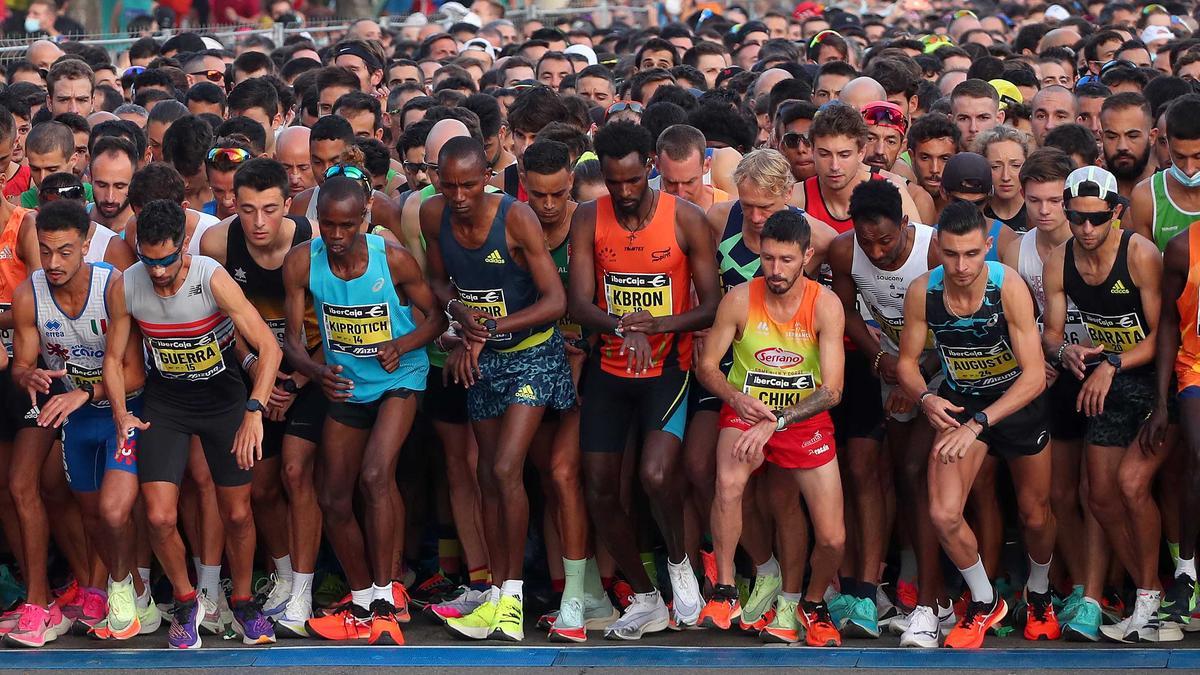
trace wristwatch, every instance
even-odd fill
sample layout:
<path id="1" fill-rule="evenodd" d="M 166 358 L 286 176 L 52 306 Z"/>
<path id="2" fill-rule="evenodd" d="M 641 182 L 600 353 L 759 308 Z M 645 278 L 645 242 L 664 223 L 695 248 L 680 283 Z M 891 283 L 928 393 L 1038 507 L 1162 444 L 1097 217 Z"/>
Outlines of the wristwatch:
<path id="1" fill-rule="evenodd" d="M 290 379 L 285 379 L 280 387 L 287 393 L 294 393 L 298 390 L 298 386 L 294 380 Z"/>
<path id="2" fill-rule="evenodd" d="M 260 412 L 260 413 L 265 411 L 265 406 L 259 401 L 252 398 L 248 399 L 245 405 L 245 410 L 249 412 Z"/>
<path id="3" fill-rule="evenodd" d="M 988 417 L 982 410 L 973 414 L 972 420 L 981 426 L 980 435 L 989 429 L 990 425 Z"/>
<path id="4" fill-rule="evenodd" d="M 785 416 L 781 413 L 777 413 L 777 419 L 776 432 L 781 431 L 785 429 L 787 425 L 787 420 Z"/>
<path id="5" fill-rule="evenodd" d="M 91 404 L 95 399 L 95 394 L 94 385 L 89 382 L 85 382 L 78 387 L 82 391 L 88 394 L 88 399 L 87 404 Z"/>
<path id="6" fill-rule="evenodd" d="M 487 318 L 482 324 L 489 333 L 494 333 L 497 327 L 497 321 L 493 318 Z"/>
<path id="7" fill-rule="evenodd" d="M 1107 354 L 1106 359 L 1107 363 L 1114 368 L 1114 375 L 1120 372 L 1122 365 L 1122 361 L 1120 356 L 1116 354 Z"/>

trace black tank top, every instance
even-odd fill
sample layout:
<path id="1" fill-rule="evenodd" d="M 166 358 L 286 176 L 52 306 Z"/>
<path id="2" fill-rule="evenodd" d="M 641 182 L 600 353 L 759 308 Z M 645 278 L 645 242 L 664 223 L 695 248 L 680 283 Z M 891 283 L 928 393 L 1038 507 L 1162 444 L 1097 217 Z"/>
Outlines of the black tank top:
<path id="1" fill-rule="evenodd" d="M 934 337 L 948 386 L 959 393 L 995 399 L 1002 395 L 1021 372 L 1012 348 L 1008 327 L 1002 304 L 1002 288 L 1005 272 L 1001 263 L 987 261 L 986 266 L 987 283 L 980 307 L 970 316 L 958 316 L 950 312 L 945 305 L 945 270 L 941 265 L 930 272 L 926 292 L 926 321 Z"/>
<path id="2" fill-rule="evenodd" d="M 285 291 L 282 269 L 264 269 L 255 260 L 248 250 L 245 233 L 240 221 L 240 215 L 235 215 L 228 228 L 227 234 L 225 267 L 260 314 L 278 340 L 282 344 L 285 325 Z M 313 232 L 311 222 L 305 216 L 287 216 L 296 223 L 291 246 L 311 240 Z M 306 312 L 306 341 L 310 350 L 320 345 L 320 336 L 314 318 L 309 316 Z"/>
<path id="3" fill-rule="evenodd" d="M 1067 243 L 1063 277 L 1064 290 L 1078 309 L 1093 344 L 1103 347 L 1105 354 L 1120 354 L 1130 350 L 1146 338 L 1149 328 L 1145 315 L 1139 289 L 1133 281 L 1129 270 L 1128 249 L 1132 231 L 1122 230 L 1118 251 L 1111 270 L 1103 282 L 1094 286 L 1085 282 L 1075 266 L 1073 238 Z M 1125 372 L 1148 373 L 1152 366 L 1146 365 Z"/>

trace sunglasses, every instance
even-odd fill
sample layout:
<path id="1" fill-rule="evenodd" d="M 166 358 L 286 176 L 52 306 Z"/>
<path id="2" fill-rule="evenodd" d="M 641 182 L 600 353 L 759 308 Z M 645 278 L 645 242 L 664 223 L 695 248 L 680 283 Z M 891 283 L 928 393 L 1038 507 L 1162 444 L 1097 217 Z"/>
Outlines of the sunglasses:
<path id="1" fill-rule="evenodd" d="M 356 166 L 338 164 L 328 168 L 325 173 L 325 178 L 341 176 L 360 182 L 363 186 L 368 197 L 373 194 L 373 189 L 370 176 L 363 170 Z"/>
<path id="2" fill-rule="evenodd" d="M 907 128 L 907 121 L 902 112 L 892 108 L 878 105 L 872 106 L 868 105 L 862 109 L 862 114 L 864 119 L 869 125 L 886 126 L 892 126 L 897 128 L 902 134 L 906 132 Z"/>
<path id="3" fill-rule="evenodd" d="M 611 104 L 605 111 L 605 119 L 612 115 L 628 110 L 636 114 L 640 115 L 644 112 L 644 108 L 641 103 L 630 101 L 618 101 Z"/>
<path id="4" fill-rule="evenodd" d="M 223 158 L 234 164 L 239 164 L 251 158 L 250 152 L 240 148 L 227 148 L 217 147 L 210 150 L 207 155 L 207 162 L 214 162 L 219 158 Z"/>
<path id="5" fill-rule="evenodd" d="M 85 198 L 85 191 L 82 185 L 69 185 L 56 188 L 43 188 L 38 194 L 43 198 L 53 195 L 54 197 L 71 200 L 81 200 Z"/>
<path id="6" fill-rule="evenodd" d="M 1063 209 L 1069 223 L 1077 226 L 1089 222 L 1094 226 L 1102 226 L 1111 220 L 1116 209 L 1094 212 L 1087 212 L 1068 209 Z"/>
<path id="7" fill-rule="evenodd" d="M 183 243 L 181 242 L 173 254 L 160 258 L 151 258 L 143 255 L 140 249 L 140 244 L 136 250 L 136 254 L 139 260 L 147 267 L 169 267 L 179 260 L 183 252 Z"/>
<path id="8" fill-rule="evenodd" d="M 197 76 L 202 76 L 211 82 L 222 82 L 226 76 L 223 70 L 205 70 L 191 73 L 188 75 Z"/>
<path id="9" fill-rule="evenodd" d="M 951 15 L 953 19 L 957 19 L 969 16 L 977 18 L 977 15 L 972 10 L 966 9 L 955 11 L 952 15 Z"/>
<path id="10" fill-rule="evenodd" d="M 1142 15 L 1147 16 L 1153 13 L 1169 13 L 1167 9 L 1163 5 L 1159 4 L 1150 4 L 1142 9 Z"/>
<path id="11" fill-rule="evenodd" d="M 132 66 L 125 69 L 122 73 L 122 78 L 127 77 L 127 76 L 132 77 L 142 73 L 147 69 L 143 66 Z"/>
<path id="12" fill-rule="evenodd" d="M 404 161 L 402 164 L 404 169 L 409 172 L 414 173 L 423 171 L 436 170 L 437 168 L 437 164 L 431 164 L 424 162 L 416 162 Z"/>
<path id="13" fill-rule="evenodd" d="M 790 149 L 797 149 L 803 145 L 809 145 L 809 140 L 807 136 L 798 132 L 787 132 L 780 138 L 781 145 Z"/>
<path id="14" fill-rule="evenodd" d="M 1135 70 L 1138 68 L 1137 64 L 1125 59 L 1110 60 L 1102 66 L 1100 72 L 1100 76 L 1102 77 L 1111 71 L 1117 68 L 1126 68 Z"/>

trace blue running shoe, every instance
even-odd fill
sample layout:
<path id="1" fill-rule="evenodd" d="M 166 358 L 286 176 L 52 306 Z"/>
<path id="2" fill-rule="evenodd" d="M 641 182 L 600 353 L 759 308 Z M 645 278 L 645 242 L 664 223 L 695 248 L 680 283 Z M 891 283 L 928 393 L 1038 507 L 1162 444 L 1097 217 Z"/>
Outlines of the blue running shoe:
<path id="1" fill-rule="evenodd" d="M 243 643 L 247 645 L 270 644 L 276 641 L 272 623 L 253 601 L 236 603 L 232 608 L 234 618 L 232 623 L 234 631 L 242 636 Z"/>
<path id="2" fill-rule="evenodd" d="M 843 637 L 878 638 L 880 634 L 878 623 L 877 608 L 873 599 L 866 598 L 851 598 L 851 603 L 845 616 L 845 622 L 842 628 Z"/>
<path id="3" fill-rule="evenodd" d="M 168 634 L 168 641 L 169 647 L 177 649 L 197 649 L 201 647 L 201 638 L 199 632 L 199 626 L 205 617 L 203 607 L 194 597 L 191 601 L 183 602 L 177 601 L 171 613 L 172 619 Z"/>
<path id="4" fill-rule="evenodd" d="M 1093 600 L 1086 599 L 1081 602 L 1067 621 L 1063 622 L 1062 634 L 1067 641 L 1097 642 L 1100 638 L 1100 626 L 1102 622 L 1103 614 L 1101 607 Z"/>

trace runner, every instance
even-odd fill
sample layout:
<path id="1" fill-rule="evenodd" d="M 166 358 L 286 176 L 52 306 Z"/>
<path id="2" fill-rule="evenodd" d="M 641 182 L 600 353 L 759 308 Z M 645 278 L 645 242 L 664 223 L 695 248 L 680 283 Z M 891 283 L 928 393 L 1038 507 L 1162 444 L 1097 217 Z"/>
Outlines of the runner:
<path id="1" fill-rule="evenodd" d="M 1200 158 L 1200 115 L 1195 114 L 1196 106 L 1200 104 L 1200 95 L 1186 95 L 1176 99 L 1166 110 L 1166 139 L 1172 162 L 1171 166 L 1138 184 L 1130 197 L 1131 204 L 1127 214 L 1123 214 L 1123 227 L 1152 240 L 1160 250 L 1164 250 L 1171 238 L 1200 218 Z"/>
<path id="2" fill-rule="evenodd" d="M 133 214 L 129 202 L 129 187 L 140 160 L 132 143 L 119 137 L 103 137 L 96 139 L 92 147 L 89 171 L 95 202 L 90 214 L 93 221 L 116 233 L 124 233 L 125 226 Z"/>
<path id="3" fill-rule="evenodd" d="M 445 376 L 468 386 L 467 408 L 479 447 L 479 481 L 483 499 L 484 532 L 490 557 L 493 582 L 488 598 L 468 616 L 446 620 L 450 634 L 471 639 L 523 640 L 523 572 L 524 544 L 528 528 L 528 503 L 523 484 L 525 457 L 546 407 L 564 411 L 574 406 L 575 394 L 561 336 L 552 324 L 565 312 L 565 297 L 543 234 L 533 213 L 510 196 L 489 195 L 484 191 L 490 172 L 482 143 L 475 139 L 458 137 L 445 142 L 438 156 L 439 195 L 420 205 L 421 230 L 427 247 L 427 267 L 438 301 L 458 324 L 462 339 L 446 363 Z M 579 536 L 568 529 L 562 533 L 567 538 Z"/>
<path id="4" fill-rule="evenodd" d="M 152 366 L 145 385 L 143 416 L 139 416 L 125 407 L 126 386 L 120 364 L 110 357 L 105 362 L 104 379 L 120 439 L 140 429 L 139 443 L 156 451 L 139 455 L 138 472 L 154 550 L 173 588 L 175 598 L 168 644 L 174 648 L 197 648 L 202 644 L 198 630 L 209 611 L 189 582 L 183 545 L 176 527 L 179 485 L 188 461 L 191 436 L 199 436 L 219 500 L 232 579 L 233 626 L 247 644 L 271 643 L 276 639 L 270 623 L 251 600 L 251 579 L 256 530 L 250 513 L 251 467 L 261 457 L 262 415 L 282 355 L 268 327 L 225 271 L 212 259 L 186 253 L 186 214 L 178 203 L 155 199 L 139 212 L 138 263 L 110 284 L 106 300 L 111 318 L 105 354 L 125 354 L 134 320 L 147 345 Z M 232 367 L 234 328 L 259 355 L 260 366 L 248 399 L 244 384 Z"/>
<path id="5" fill-rule="evenodd" d="M 908 396 L 915 400 L 937 431 L 929 467 L 930 516 L 944 550 L 962 574 L 971 595 L 964 614 L 945 639 L 944 647 L 979 648 L 987 631 L 1005 617 L 1009 607 L 988 578 L 974 534 L 962 515 L 976 476 L 985 458 L 992 453 L 1005 460 L 1013 477 L 1030 563 L 1025 593 L 1033 615 L 1046 617 L 1043 634 L 1057 639 L 1059 631 L 1051 602 L 1048 576 L 1054 542 L 1055 523 L 1049 507 L 1051 464 L 1045 420 L 1045 379 L 1030 296 L 1014 271 L 984 257 L 991 244 L 984 215 L 974 205 L 955 202 L 947 206 L 940 217 L 938 243 L 944 264 L 916 278 L 911 286 L 926 292 L 906 294 L 897 378 Z M 929 390 L 919 362 L 931 330 L 945 379 L 936 392 Z"/>
<path id="6" fill-rule="evenodd" d="M 275 158 L 283 164 L 288 173 L 289 185 L 288 196 L 293 198 L 316 185 L 316 178 L 311 169 L 309 149 L 310 145 L 310 129 L 302 126 L 293 126 L 285 129 L 280 133 L 276 141 Z"/>
<path id="7" fill-rule="evenodd" d="M 1124 196 L 1134 195 L 1138 184 L 1153 177 L 1157 168 L 1151 161 L 1151 152 L 1159 138 L 1150 104 L 1140 93 L 1124 92 L 1105 98 L 1100 111 L 1101 137 L 1104 155 L 1104 165 L 1118 179 L 1118 193 Z"/>
<path id="8" fill-rule="evenodd" d="M 916 119 L 908 131 L 907 142 L 913 170 L 920 184 L 930 195 L 933 200 L 936 213 L 940 213 L 948 202 L 942 190 L 942 177 L 946 165 L 955 154 L 961 142 L 961 132 L 948 116 L 938 113 L 929 113 Z"/>
<path id="9" fill-rule="evenodd" d="M 975 78 L 966 80 L 955 86 L 950 95 L 951 107 L 951 118 L 960 131 L 959 151 L 968 151 L 974 147 L 974 141 L 977 135 L 1003 123 L 1005 119 L 1005 112 L 999 109 L 999 94 L 993 86 L 984 80 Z"/>
<path id="10" fill-rule="evenodd" d="M 910 167 L 905 163 L 897 161 L 906 149 L 906 135 L 909 125 L 909 115 L 897 104 L 887 101 L 874 101 L 863 106 L 860 111 L 866 123 L 868 132 L 864 163 L 902 181 L 902 185 L 917 208 L 922 221 L 933 222 L 937 217 L 932 197 L 917 183 Z"/>
<path id="11" fill-rule="evenodd" d="M 692 351 L 692 332 L 709 327 L 718 301 L 716 260 L 701 212 L 691 205 L 648 187 L 649 161 L 654 143 L 648 131 L 633 123 L 616 122 L 605 125 L 596 135 L 595 146 L 610 195 L 576 209 L 571 228 L 570 314 L 586 328 L 600 334 L 600 355 L 590 363 L 584 384 L 581 428 L 586 496 L 592 513 L 613 514 L 595 522 L 600 538 L 635 592 L 633 602 L 605 634 L 610 639 L 638 640 L 644 633 L 664 630 L 671 622 L 680 627 L 696 624 L 704 602 L 684 546 L 683 509 L 679 469 Z M 636 420 L 641 453 L 637 461 L 638 474 L 667 547 L 669 575 L 673 592 L 673 618 L 642 564 L 632 521 L 621 515 L 620 478 L 628 428 L 613 420 Z M 690 292 L 693 285 L 699 302 L 692 307 Z"/>
<path id="12" fill-rule="evenodd" d="M 711 170 L 711 159 L 706 156 L 706 142 L 703 133 L 691 126 L 681 124 L 670 126 L 661 133 L 656 142 L 655 165 L 660 174 L 662 190 L 667 193 L 686 200 L 706 210 L 718 202 L 726 201 L 729 197 L 725 192 L 705 183 L 704 178 Z"/>

